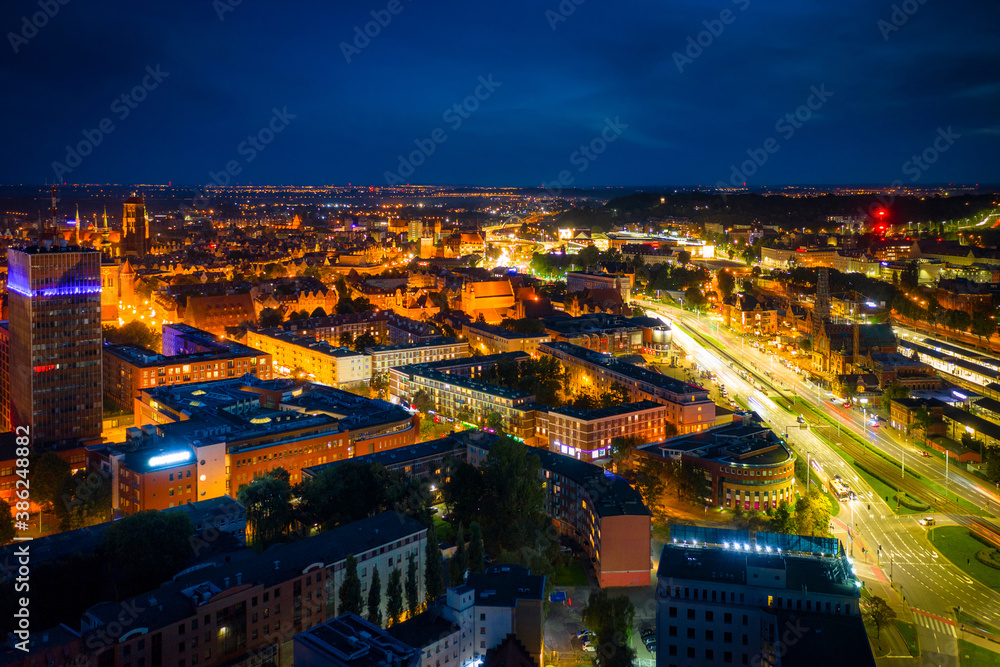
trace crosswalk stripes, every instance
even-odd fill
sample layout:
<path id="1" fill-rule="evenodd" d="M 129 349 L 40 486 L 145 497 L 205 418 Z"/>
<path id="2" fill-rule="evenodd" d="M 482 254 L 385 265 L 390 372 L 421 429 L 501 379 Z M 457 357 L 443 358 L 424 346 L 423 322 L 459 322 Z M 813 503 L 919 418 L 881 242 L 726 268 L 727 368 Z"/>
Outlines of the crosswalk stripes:
<path id="1" fill-rule="evenodd" d="M 957 627 L 951 624 L 942 622 L 938 620 L 916 612 L 915 617 L 916 621 L 921 625 L 937 633 L 949 635 L 954 637 L 958 637 Z"/>

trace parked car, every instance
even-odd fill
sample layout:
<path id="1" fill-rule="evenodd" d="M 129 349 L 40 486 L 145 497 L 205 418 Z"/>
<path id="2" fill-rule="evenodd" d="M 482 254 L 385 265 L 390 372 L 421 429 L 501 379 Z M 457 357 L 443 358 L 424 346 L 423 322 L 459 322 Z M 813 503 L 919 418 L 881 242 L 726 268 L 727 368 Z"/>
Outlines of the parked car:
<path id="1" fill-rule="evenodd" d="M 577 638 L 584 641 L 588 641 L 590 636 L 590 630 L 585 628 L 577 632 L 576 635 Z"/>

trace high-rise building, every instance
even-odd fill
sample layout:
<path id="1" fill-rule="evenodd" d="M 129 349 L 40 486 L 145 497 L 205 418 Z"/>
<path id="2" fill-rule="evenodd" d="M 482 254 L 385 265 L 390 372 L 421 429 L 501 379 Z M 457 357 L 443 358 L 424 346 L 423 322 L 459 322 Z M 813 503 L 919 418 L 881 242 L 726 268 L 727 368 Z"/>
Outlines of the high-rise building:
<path id="1" fill-rule="evenodd" d="M 8 249 L 9 349 L 11 420 L 13 426 L 28 426 L 33 447 L 68 444 L 101 436 L 102 422 L 101 255 L 97 251 L 64 244 Z"/>
<path id="2" fill-rule="evenodd" d="M 122 231 L 126 255 L 131 255 L 141 258 L 149 253 L 149 236 L 144 201 L 141 195 L 135 194 L 126 200 L 124 207 Z"/>

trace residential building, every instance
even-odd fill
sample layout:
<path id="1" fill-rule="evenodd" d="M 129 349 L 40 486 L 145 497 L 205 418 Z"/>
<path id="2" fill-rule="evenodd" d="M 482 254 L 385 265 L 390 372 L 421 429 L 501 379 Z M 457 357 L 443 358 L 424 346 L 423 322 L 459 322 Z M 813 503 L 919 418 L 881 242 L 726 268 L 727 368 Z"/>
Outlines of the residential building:
<path id="1" fill-rule="evenodd" d="M 875 665 L 859 609 L 860 583 L 852 572 L 852 567 L 845 556 L 790 555 L 769 549 L 769 553 L 722 547 L 667 544 L 663 549 L 657 573 L 656 601 L 657 667 L 694 664 L 701 665 L 752 664 L 791 666 L 825 664 Z M 797 629 L 796 642 L 790 641 L 789 629 Z"/>
<path id="2" fill-rule="evenodd" d="M 723 300 L 722 313 L 724 324 L 738 334 L 763 335 L 776 335 L 778 330 L 778 309 L 776 304 L 769 304 L 751 294 L 743 293 L 737 293 Z"/>
<path id="3" fill-rule="evenodd" d="M 481 314 L 486 322 L 492 324 L 500 324 L 507 310 L 515 305 L 515 296 L 510 280 L 499 280 L 486 282 L 467 282 L 462 286 L 461 297 L 461 309 L 474 321 Z"/>
<path id="4" fill-rule="evenodd" d="M 102 398 L 101 257 L 99 251 L 62 244 L 8 249 L 9 341 L 9 388 L 12 427 L 25 426 L 29 428 L 33 447 L 66 446 L 100 437 L 102 429 Z"/>
<path id="5" fill-rule="evenodd" d="M 470 322 L 463 325 L 462 330 L 471 350 L 479 350 L 483 355 L 520 351 L 537 358 L 537 348 L 539 344 L 551 341 L 551 336 L 547 332 L 539 333 L 519 333 L 500 326 Z"/>
<path id="6" fill-rule="evenodd" d="M 546 443 L 550 450 L 588 462 L 609 459 L 612 442 L 616 437 L 635 437 L 643 444 L 660 441 L 665 437 L 666 407 L 660 403 L 646 400 L 612 407 L 586 410 L 569 407 L 552 408 L 540 415 L 536 422 L 537 435 L 542 444 Z"/>
<path id="7" fill-rule="evenodd" d="M 628 389 L 631 401 L 650 400 L 667 406 L 666 420 L 675 426 L 680 434 L 696 432 L 714 425 L 716 417 L 715 404 L 710 398 L 706 389 L 628 363 L 605 354 L 601 354 L 573 344 L 558 341 L 539 345 L 539 352 L 559 360 L 570 376 L 570 385 L 603 391 L 617 383 Z"/>
<path id="8" fill-rule="evenodd" d="M 44 643 L 26 654 L 17 652 L 9 664 L 36 667 L 39 653 L 46 656 L 54 667 L 76 665 L 81 654 L 102 666 L 195 664 L 199 667 L 285 665 L 293 663 L 294 636 L 334 618 L 348 555 L 355 555 L 365 597 L 376 567 L 384 587 L 392 567 L 405 568 L 410 556 L 418 563 L 418 597 L 423 600 L 426 527 L 413 519 L 390 511 L 290 543 L 276 545 L 260 555 L 249 550 L 235 555 L 219 554 L 178 575 L 155 590 L 116 602 L 102 602 L 87 610 L 78 627 L 51 633 L 59 637 L 60 646 Z M 123 632 L 123 609 L 130 610 Z"/>
<path id="9" fill-rule="evenodd" d="M 794 472 L 795 455 L 785 441 L 766 426 L 753 419 L 742 423 L 722 426 L 648 445 L 635 450 L 637 456 L 646 456 L 665 461 L 681 461 L 693 464 L 704 473 L 709 487 L 709 495 L 705 500 L 718 507 L 731 508 L 742 505 L 745 510 L 763 510 L 776 508 L 780 502 L 794 503 L 796 499 Z"/>
<path id="10" fill-rule="evenodd" d="M 324 341 L 273 328 L 247 332 L 246 338 L 248 346 L 270 355 L 275 372 L 298 376 L 300 373 L 312 380 L 337 387 L 342 387 L 349 384 L 370 381 L 372 374 L 372 355 L 354 351 L 346 347 L 338 347 Z"/>
<path id="11" fill-rule="evenodd" d="M 467 667 L 475 662 L 471 654 L 463 655 L 462 642 L 463 629 L 451 620 L 440 610 L 438 601 L 429 610 L 390 626 L 386 631 L 391 637 L 416 650 L 419 657 L 417 664 L 421 667 Z"/>
<path id="12" fill-rule="evenodd" d="M 378 345 L 365 348 L 364 353 L 371 357 L 371 369 L 372 375 L 385 373 L 391 368 L 407 365 L 434 362 L 447 359 L 464 358 L 469 356 L 469 342 L 442 337 L 436 340 L 416 343 L 406 343 L 394 345 Z"/>
<path id="13" fill-rule="evenodd" d="M 203 331 L 208 340 L 191 351 L 191 345 L 174 345 L 177 339 L 168 335 L 176 326 L 198 331 L 187 325 L 164 326 L 164 349 L 172 351 L 161 355 L 149 349 L 128 345 L 113 345 L 106 342 L 103 347 L 104 396 L 123 409 L 131 412 L 142 389 L 153 387 L 238 377 L 248 374 L 270 381 L 272 374 L 271 356 L 234 341 L 222 340 Z"/>
<path id="14" fill-rule="evenodd" d="M 508 388 L 458 376 L 424 365 L 415 365 L 390 369 L 390 395 L 392 402 L 407 405 L 412 403 L 417 392 L 422 391 L 427 393 L 435 412 L 484 426 L 490 413 L 500 414 L 507 432 L 523 440 L 535 441 L 535 413 L 537 406 L 534 395 L 529 392 Z"/>
<path id="15" fill-rule="evenodd" d="M 294 667 L 417 667 L 421 665 L 420 654 L 418 650 L 397 639 L 389 632 L 349 611 L 321 625 L 315 626 L 295 635 L 293 641 Z"/>
<path id="16" fill-rule="evenodd" d="M 644 331 L 662 328 L 663 322 L 643 317 L 633 318 L 601 313 L 591 313 L 575 317 L 557 316 L 542 318 L 547 332 L 554 342 L 566 342 L 598 352 L 615 353 L 638 353 L 644 345 Z"/>

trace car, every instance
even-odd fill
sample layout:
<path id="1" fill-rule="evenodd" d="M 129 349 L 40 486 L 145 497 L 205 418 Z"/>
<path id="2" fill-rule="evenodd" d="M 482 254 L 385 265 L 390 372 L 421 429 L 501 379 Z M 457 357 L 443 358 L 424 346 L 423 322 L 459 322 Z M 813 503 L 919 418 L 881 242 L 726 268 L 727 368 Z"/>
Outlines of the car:
<path id="1" fill-rule="evenodd" d="M 923 451 L 920 451 L 920 455 L 923 457 L 930 457 L 932 456 L 929 452 L 925 451 L 921 450 Z"/>
<path id="2" fill-rule="evenodd" d="M 589 641 L 590 630 L 585 628 L 581 630 L 576 633 L 576 637 L 581 640 L 585 641 Z"/>
<path id="3" fill-rule="evenodd" d="M 800 415 L 797 419 L 798 423 L 805 423 L 805 419 L 803 415 Z"/>
<path id="4" fill-rule="evenodd" d="M 875 428 L 880 426 L 878 419 L 874 418 L 868 422 L 868 426 Z"/>
<path id="5" fill-rule="evenodd" d="M 936 521 L 934 517 L 929 516 L 922 518 L 919 522 L 921 526 L 932 526 L 936 525 Z"/>
<path id="6" fill-rule="evenodd" d="M 652 654 L 656 653 L 657 644 L 657 640 L 656 636 L 652 636 L 643 640 L 644 645 L 648 651 Z"/>
<path id="7" fill-rule="evenodd" d="M 596 648 L 591 644 L 589 642 L 585 642 L 583 645 L 583 650 L 586 652 L 596 652 Z"/>
<path id="8" fill-rule="evenodd" d="M 649 627 L 645 627 L 647 628 L 642 629 L 640 633 L 641 638 L 645 641 L 647 638 L 655 636 L 655 632 L 653 628 Z"/>

